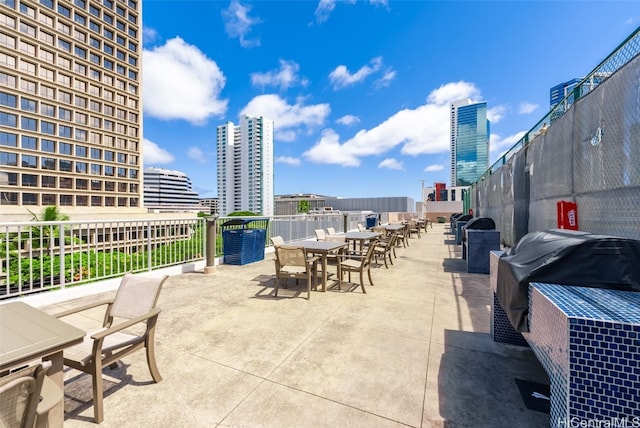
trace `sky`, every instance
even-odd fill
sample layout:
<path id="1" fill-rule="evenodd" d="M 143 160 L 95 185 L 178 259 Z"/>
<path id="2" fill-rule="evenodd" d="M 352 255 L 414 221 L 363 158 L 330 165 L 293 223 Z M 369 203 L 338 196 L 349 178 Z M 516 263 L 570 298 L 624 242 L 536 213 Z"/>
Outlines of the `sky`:
<path id="1" fill-rule="evenodd" d="M 449 103 L 466 98 L 487 103 L 490 126 L 490 163 L 494 162 L 549 112 L 549 88 L 571 79 L 585 77 L 640 25 L 640 1 L 525 1 L 513 0 L 491 1 L 395 1 L 391 0 L 237 1 L 142 0 L 143 43 L 143 165 L 185 172 L 201 198 L 216 197 L 216 127 L 228 121 L 238 124 L 241 115 L 262 116 L 275 122 L 274 161 L 274 194 L 308 193 L 342 197 L 377 197 L 406 196 L 420 202 L 422 186 L 429 187 L 440 181 L 449 184 Z"/>

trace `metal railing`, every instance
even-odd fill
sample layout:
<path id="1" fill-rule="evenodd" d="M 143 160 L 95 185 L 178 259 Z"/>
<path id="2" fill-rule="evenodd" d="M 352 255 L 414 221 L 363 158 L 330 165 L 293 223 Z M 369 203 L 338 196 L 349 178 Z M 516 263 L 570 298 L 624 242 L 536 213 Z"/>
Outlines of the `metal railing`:
<path id="1" fill-rule="evenodd" d="M 141 272 L 204 259 L 204 220 L 198 218 L 184 219 L 95 221 L 89 222 L 71 221 L 0 223 L 0 299 L 54 289 L 121 276 L 128 272 Z"/>
<path id="2" fill-rule="evenodd" d="M 74 286 L 121 276 L 128 272 L 140 272 L 200 261 L 206 258 L 207 223 L 211 218 L 178 219 L 138 220 L 23 222 L 0 223 L 0 300 L 35 293 Z M 286 242 L 315 238 L 315 229 L 333 227 L 338 232 L 356 230 L 359 223 L 366 227 L 371 214 L 363 213 L 330 214 L 279 216 L 268 218 L 236 217 L 223 217 L 215 219 L 215 256 L 222 256 L 224 251 L 222 235 L 225 221 L 236 219 L 252 220 L 248 227 L 267 229 L 265 246 L 270 246 L 270 236 L 281 235 Z M 386 222 L 389 214 L 375 214 L 379 221 Z M 416 217 L 414 213 L 404 213 L 403 217 Z"/>

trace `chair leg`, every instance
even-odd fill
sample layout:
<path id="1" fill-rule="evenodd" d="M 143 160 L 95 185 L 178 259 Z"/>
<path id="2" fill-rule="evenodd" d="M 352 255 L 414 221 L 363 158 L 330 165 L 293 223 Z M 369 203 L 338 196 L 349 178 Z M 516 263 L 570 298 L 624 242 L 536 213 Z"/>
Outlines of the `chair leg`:
<path id="1" fill-rule="evenodd" d="M 279 288 L 279 279 L 276 275 L 275 286 L 274 297 L 277 297 Z"/>
<path id="2" fill-rule="evenodd" d="M 96 361 L 95 363 L 94 372 L 90 375 L 92 375 L 93 395 L 94 417 L 95 423 L 99 424 L 103 422 L 104 417 L 103 410 L 103 390 L 102 367 L 100 361 Z"/>
<path id="3" fill-rule="evenodd" d="M 372 286 L 374 285 L 371 274 L 371 271 L 369 267 L 367 270 L 369 281 Z"/>
<path id="4" fill-rule="evenodd" d="M 155 357 L 155 340 L 154 338 L 155 334 L 152 328 L 147 338 L 146 347 L 147 361 L 151 376 L 156 383 L 161 382 L 162 378 L 158 369 Z"/>

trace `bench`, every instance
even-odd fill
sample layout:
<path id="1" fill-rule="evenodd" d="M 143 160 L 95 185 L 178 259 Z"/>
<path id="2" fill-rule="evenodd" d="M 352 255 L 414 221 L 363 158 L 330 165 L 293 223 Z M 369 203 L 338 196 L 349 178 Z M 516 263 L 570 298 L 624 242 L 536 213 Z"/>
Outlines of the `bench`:
<path id="1" fill-rule="evenodd" d="M 551 385 L 551 402 L 550 425 L 554 427 L 583 426 L 640 426 L 640 293 L 607 289 L 537 283 L 530 283 L 529 288 L 529 332 L 521 333 L 514 330 L 501 307 L 494 290 L 492 310 L 492 335 L 495 341 L 530 347 L 548 374 Z"/>

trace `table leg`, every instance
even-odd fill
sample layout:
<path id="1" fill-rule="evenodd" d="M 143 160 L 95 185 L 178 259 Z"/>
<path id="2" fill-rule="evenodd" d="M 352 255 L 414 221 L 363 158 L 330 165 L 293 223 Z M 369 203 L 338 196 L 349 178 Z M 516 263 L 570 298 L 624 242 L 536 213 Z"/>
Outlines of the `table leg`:
<path id="1" fill-rule="evenodd" d="M 322 272 L 322 291 L 326 293 L 327 275 L 327 253 L 325 252 L 321 254 Z"/>
<path id="2" fill-rule="evenodd" d="M 42 358 L 45 360 L 50 360 L 52 365 L 47 372 L 47 376 L 64 392 L 63 365 L 63 350 Z M 64 419 L 64 398 L 62 401 L 50 410 L 48 420 L 49 418 L 49 428 L 62 428 Z"/>

